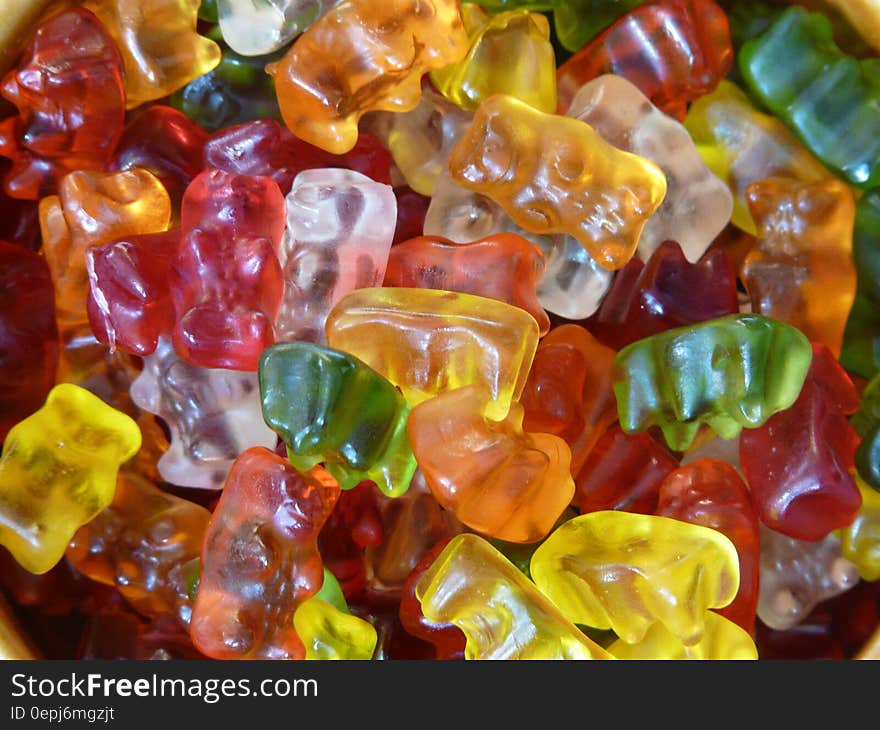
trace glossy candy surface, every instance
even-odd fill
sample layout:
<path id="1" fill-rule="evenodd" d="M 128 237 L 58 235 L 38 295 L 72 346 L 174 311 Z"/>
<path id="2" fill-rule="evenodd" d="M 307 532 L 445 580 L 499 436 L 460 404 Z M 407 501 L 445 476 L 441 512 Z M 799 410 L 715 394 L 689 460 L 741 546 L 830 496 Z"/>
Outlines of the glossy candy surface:
<path id="1" fill-rule="evenodd" d="M 414 455 L 435 498 L 464 524 L 482 534 L 512 542 L 527 543 L 543 539 L 571 500 L 574 490 L 569 468 L 570 452 L 565 442 L 551 434 L 522 432 L 522 407 L 515 403 L 503 421 L 490 420 L 484 414 L 488 391 L 478 386 L 469 386 L 442 394 L 416 406 L 408 419 L 407 430 Z"/>
<path id="2" fill-rule="evenodd" d="M 603 266 L 610 269 L 620 268 L 634 255 L 644 224 L 661 204 L 667 189 L 665 176 L 657 166 L 643 157 L 620 150 L 607 143 L 587 124 L 574 119 L 544 113 L 511 96 L 496 94 L 484 101 L 476 111 L 473 120 L 449 155 L 449 169 L 454 180 L 468 189 L 487 195 L 501 206 L 514 222 L 535 234 L 570 234 Z"/>
<path id="3" fill-rule="evenodd" d="M 68 542 L 78 528 L 89 522 L 113 500 L 118 467 L 135 454 L 141 445 L 141 432 L 132 419 L 107 405 L 98 397 L 72 383 L 54 386 L 41 408 L 14 426 L 6 436 L 0 461 L 0 542 L 26 570 L 38 574 L 45 573 L 61 560 Z"/>
<path id="4" fill-rule="evenodd" d="M 414 405 L 438 394 L 469 385 L 485 385 L 490 395 L 484 410 L 488 417 L 503 417 L 521 393 L 537 346 L 539 326 L 528 313 L 505 303 L 479 296 L 428 289 L 382 287 L 357 290 L 340 300 L 330 313 L 326 326 L 327 341 L 330 346 L 353 354 L 397 386 L 410 404 Z"/>
<path id="5" fill-rule="evenodd" d="M 836 361 L 828 348 L 813 344 L 814 352 L 810 369 L 798 398 L 792 406 L 771 416 L 761 427 L 744 431 L 740 436 L 740 461 L 761 521 L 773 530 L 800 540 L 816 541 L 825 537 L 833 530 L 851 524 L 861 505 L 861 497 L 851 474 L 858 438 L 856 431 L 846 418 L 858 409 L 858 394 L 849 377 Z M 787 443 L 788 449 L 780 449 L 778 443 Z"/>
<path id="6" fill-rule="evenodd" d="M 754 428 L 764 424 L 771 415 L 792 405 L 800 393 L 812 356 L 809 341 L 796 329 L 761 316 L 750 315 L 731 315 L 692 326 L 673 329 L 635 342 L 617 353 L 614 365 L 614 385 L 622 429 L 631 433 L 656 425 L 660 427 L 669 446 L 682 451 L 691 444 L 701 422 L 705 422 L 722 438 L 733 438 L 744 428 Z"/>
<path id="7" fill-rule="evenodd" d="M 253 446 L 274 447 L 278 437 L 266 425 L 262 417 L 257 373 L 231 370 L 202 368 L 188 364 L 177 355 L 168 338 L 160 338 L 155 352 L 144 359 L 143 370 L 131 386 L 131 398 L 141 409 L 160 416 L 170 432 L 170 445 L 158 460 L 157 467 L 162 478 L 176 485 L 209 489 L 221 489 L 234 460 L 242 451 Z"/>
<path id="8" fill-rule="evenodd" d="M 470 48 L 462 60 L 431 72 L 431 81 L 443 95 L 462 108 L 472 110 L 495 92 L 513 96 L 542 111 L 553 112 L 556 108 L 556 67 L 549 26 L 545 16 L 525 11 L 512 11 L 490 16 L 475 5 L 465 4 L 462 8 L 463 20 L 470 39 Z"/>
<path id="9" fill-rule="evenodd" d="M 856 269 L 853 262 L 852 246 L 855 205 L 851 190 L 838 179 L 803 184 L 789 179 L 771 177 L 752 184 L 746 190 L 746 199 L 757 226 L 757 241 L 745 258 L 742 276 L 751 299 L 752 311 L 796 327 L 812 341 L 828 346 L 836 358 L 840 354 L 845 325 L 856 293 Z"/>
<path id="10" fill-rule="evenodd" d="M 739 67 L 753 93 L 791 129 L 818 159 L 854 186 L 867 189 L 880 183 L 880 144 L 876 132 L 880 117 L 880 60 L 873 58 L 859 60 L 841 51 L 833 41 L 831 22 L 824 16 L 795 5 L 778 16 L 765 32 L 745 44 L 738 58 Z M 790 60 L 787 64 L 778 63 L 781 52 Z"/>
<path id="11" fill-rule="evenodd" d="M 714 91 L 698 99 L 690 106 L 684 124 L 709 168 L 728 185 L 734 196 L 734 207 L 731 218 L 733 223 L 753 235 L 756 231 L 746 200 L 746 186 L 772 176 L 788 177 L 805 182 L 814 182 L 830 177 L 830 173 L 801 144 L 782 122 L 774 116 L 760 111 L 736 84 L 728 80 L 722 80 Z"/>
<path id="12" fill-rule="evenodd" d="M 421 76 L 428 71 L 460 60 L 467 51 L 467 40 L 457 3 L 452 0 L 389 0 L 380 4 L 365 0 L 343 0 L 299 36 L 281 60 L 268 66 L 266 71 L 274 76 L 279 104 L 286 124 L 297 136 L 327 151 L 338 154 L 349 151 L 357 141 L 359 119 L 365 112 L 375 110 L 406 111 L 418 105 Z"/>
<path id="13" fill-rule="evenodd" d="M 611 628 L 624 641 L 631 644 L 642 641 L 652 624 L 660 623 L 685 645 L 696 644 L 703 636 L 706 609 L 724 607 L 733 600 L 739 585 L 738 557 L 733 543 L 719 531 L 669 518 L 616 511 L 598 511 L 576 517 L 562 524 L 535 550 L 530 563 L 530 572 L 537 586 L 575 623 L 605 629 Z"/>
<path id="14" fill-rule="evenodd" d="M 638 254 L 646 261 L 664 241 L 676 241 L 689 261 L 696 263 L 730 219 L 733 203 L 732 195 L 725 184 L 709 170 L 701 158 L 687 130 L 679 123 L 662 112 L 632 83 L 617 75 L 605 74 L 579 88 L 565 115 L 587 122 L 609 144 L 647 159 L 661 168 L 666 179 L 666 193 L 660 206 L 648 219 L 638 240 Z"/>
<path id="15" fill-rule="evenodd" d="M 880 656 L 880 228 L 878 3 L 873 0 L 200 0 L 0 0 L 0 645 L 0 658 L 377 660 L 870 658 Z M 383 699 L 406 688 L 386 683 Z"/>
<path id="16" fill-rule="evenodd" d="M 11 197 L 35 200 L 54 191 L 63 176 L 75 170 L 100 170 L 109 162 L 114 147 L 122 135 L 125 111 L 122 59 L 112 37 L 93 13 L 81 8 L 71 8 L 50 18 L 38 27 L 18 62 L 3 78 L 0 93 L 17 107 L 18 114 L 7 117 L 0 124 L 0 155 L 12 159 L 12 165 L 4 180 L 5 189 Z"/>
<path id="17" fill-rule="evenodd" d="M 255 448 L 242 452 L 233 466 L 219 502 L 208 525 L 201 557 L 201 575 L 191 623 L 191 635 L 196 646 L 209 657 L 229 659 L 304 659 L 306 649 L 295 628 L 293 620 L 298 606 L 319 591 L 323 580 L 323 568 L 316 537 L 339 495 L 339 487 L 325 473 L 299 474 L 282 458 L 265 449 Z"/>
<path id="18" fill-rule="evenodd" d="M 287 446 L 289 460 L 302 473 L 321 462 L 343 489 L 351 489 L 364 480 L 372 480 L 388 496 L 398 496 L 407 490 L 417 465 L 406 438 L 406 424 L 411 411 L 403 397 L 388 381 L 356 358 L 343 352 L 304 342 L 275 345 L 266 349 L 261 357 L 259 372 L 263 416 L 267 424 L 280 435 Z"/>
<path id="19" fill-rule="evenodd" d="M 632 82 L 660 109 L 674 118 L 683 119 L 687 103 L 711 91 L 733 66 L 733 51 L 727 17 L 721 7 L 711 0 L 659 0 L 639 6 L 622 17 L 560 66 L 558 71 L 559 109 L 565 111 L 580 85 L 606 73 L 619 74 Z"/>
<path id="20" fill-rule="evenodd" d="M 451 623 L 461 629 L 467 638 L 464 654 L 467 659 L 609 659 L 613 657 L 578 630 L 541 591 L 485 540 L 475 535 L 465 534 L 453 538 L 416 585 L 416 594 L 426 618 L 436 623 Z"/>
<path id="21" fill-rule="evenodd" d="M 538 323 L 540 336 L 546 335 L 550 328 L 550 321 L 536 296 L 536 287 L 544 272 L 544 256 L 539 248 L 516 234 L 497 234 L 478 241 L 457 244 L 441 237 L 423 236 L 397 244 L 391 249 L 383 283 L 387 287 L 414 287 L 467 293 L 499 300 L 518 307 L 530 313 Z"/>
<path id="22" fill-rule="evenodd" d="M 135 473 L 121 472 L 112 503 L 90 522 L 79 529 L 69 543 L 65 554 L 75 568 L 92 579 L 110 585 L 115 585 L 130 604 L 142 614 L 148 616 L 175 615 L 186 625 L 189 621 L 192 609 L 190 582 L 198 577 L 198 562 L 206 527 L 211 516 L 208 510 L 192 502 L 161 491 L 157 486 Z"/>
<path id="23" fill-rule="evenodd" d="M 344 296 L 357 289 L 380 286 L 383 280 L 394 233 L 398 205 L 391 186 L 376 182 L 360 172 L 335 168 L 305 170 L 297 175 L 286 198 L 286 227 L 279 253 L 285 284 L 284 298 L 275 323 L 276 336 L 279 341 L 303 340 L 324 343 L 324 322 L 332 307 Z"/>
<path id="24" fill-rule="evenodd" d="M 147 4 L 134 0 L 86 0 L 84 6 L 93 11 L 116 41 L 124 63 L 124 83 L 127 108 L 134 108 L 145 102 L 164 97 L 196 78 L 212 70 L 220 62 L 221 50 L 217 44 L 195 32 L 199 0 L 152 0 Z"/>
<path id="25" fill-rule="evenodd" d="M 729 538 L 736 548 L 739 561 L 739 587 L 733 602 L 717 611 L 749 634 L 753 631 L 757 607 L 759 580 L 759 526 L 757 513 L 752 504 L 749 488 L 733 467 L 722 461 L 711 459 L 699 459 L 670 473 L 659 486 L 656 514 L 715 529 Z"/>

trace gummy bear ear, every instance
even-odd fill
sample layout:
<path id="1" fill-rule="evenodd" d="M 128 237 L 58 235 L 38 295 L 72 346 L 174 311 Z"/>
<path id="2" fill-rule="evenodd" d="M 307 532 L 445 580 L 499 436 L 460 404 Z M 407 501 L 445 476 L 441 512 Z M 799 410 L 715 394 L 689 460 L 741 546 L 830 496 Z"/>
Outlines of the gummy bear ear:
<path id="1" fill-rule="evenodd" d="M 796 208 L 799 215 L 805 219 L 818 225 L 827 225 L 831 223 L 837 218 L 837 214 L 846 197 L 852 195 L 850 191 L 844 184 L 829 180 L 805 185 L 798 188 L 795 199 Z"/>
<path id="2" fill-rule="evenodd" d="M 770 177 L 754 182 L 748 185 L 745 192 L 746 201 L 750 212 L 760 227 L 760 221 L 779 207 L 781 186 L 792 181 L 786 178 L 774 178 Z"/>

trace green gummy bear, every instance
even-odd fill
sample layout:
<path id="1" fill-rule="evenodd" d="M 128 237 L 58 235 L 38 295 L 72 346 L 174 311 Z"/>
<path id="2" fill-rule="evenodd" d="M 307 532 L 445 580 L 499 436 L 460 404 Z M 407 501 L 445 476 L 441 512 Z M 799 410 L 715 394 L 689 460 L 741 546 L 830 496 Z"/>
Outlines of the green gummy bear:
<path id="1" fill-rule="evenodd" d="M 834 42 L 832 24 L 823 14 L 810 12 L 799 6 L 792 6 L 778 16 L 764 32 L 743 45 L 738 56 L 739 70 L 753 94 L 797 135 L 807 148 L 829 168 L 855 186 L 864 189 L 880 184 L 880 80 L 880 58 L 857 59 L 844 53 Z"/>
<path id="2" fill-rule="evenodd" d="M 169 97 L 169 104 L 185 114 L 210 133 L 226 127 L 261 119 L 273 119 L 280 122 L 282 118 L 276 95 L 273 78 L 264 72 L 265 65 L 280 59 L 286 49 L 265 56 L 247 57 L 235 53 L 219 39 L 215 39 L 223 50 L 220 64 L 208 73 L 195 79 Z"/>
<path id="3" fill-rule="evenodd" d="M 554 9 L 554 29 L 563 47 L 569 51 L 576 52 L 626 14 L 643 4 L 647 0 L 568 0 L 559 3 Z"/>
<path id="4" fill-rule="evenodd" d="M 364 480 L 372 480 L 387 496 L 396 497 L 406 492 L 416 468 L 416 462 L 409 444 L 406 428 L 410 407 L 391 383 L 360 360 L 347 353 L 306 342 L 274 344 L 263 352 L 259 366 L 259 378 L 264 421 L 284 440 L 292 466 L 304 472 L 321 462 L 343 489 L 351 489 Z"/>
<path id="5" fill-rule="evenodd" d="M 621 428 L 628 433 L 642 431 L 653 425 L 659 426 L 670 448 L 682 452 L 690 446 L 701 423 L 706 423 L 723 439 L 735 438 L 742 429 L 760 427 L 772 415 L 791 406 L 799 395 L 812 359 L 811 344 L 805 335 L 793 327 L 757 314 L 736 314 L 715 319 L 695 325 L 670 330 L 633 343 L 618 352 L 612 367 L 613 387 L 617 402 Z"/>
<path id="6" fill-rule="evenodd" d="M 875 188 L 861 197 L 857 204 L 853 236 L 853 257 L 857 273 L 857 285 L 856 296 L 847 321 L 840 358 L 841 365 L 850 372 L 870 380 L 880 369 L 880 188 Z"/>
<path id="7" fill-rule="evenodd" d="M 880 491 L 880 372 L 868 384 L 862 393 L 859 411 L 851 417 L 851 423 L 860 437 L 860 442 L 855 455 L 855 466 L 859 476 L 873 489 Z"/>

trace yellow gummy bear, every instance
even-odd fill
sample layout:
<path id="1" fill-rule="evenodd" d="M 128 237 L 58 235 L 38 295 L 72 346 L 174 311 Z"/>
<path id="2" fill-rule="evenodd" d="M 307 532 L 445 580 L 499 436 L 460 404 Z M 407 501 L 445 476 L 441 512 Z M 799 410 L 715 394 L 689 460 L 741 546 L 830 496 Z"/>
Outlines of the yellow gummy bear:
<path id="1" fill-rule="evenodd" d="M 516 224 L 527 231 L 538 234 L 565 234 L 573 236 L 603 268 L 616 269 L 625 265 L 633 256 L 646 221 L 662 203 L 667 187 L 665 175 L 652 161 L 609 145 L 589 124 L 578 119 L 542 112 L 511 96 L 495 93 L 477 108 L 471 123 L 450 153 L 448 169 L 455 182 L 498 203 Z"/>
<path id="2" fill-rule="evenodd" d="M 59 384 L 51 390 L 44 406 L 9 430 L 0 459 L 0 542 L 26 570 L 36 574 L 45 573 L 59 562 L 76 530 L 91 520 L 112 502 L 119 466 L 136 454 L 141 444 L 141 433 L 136 423 L 126 415 L 112 408 L 91 392 L 72 384 Z"/>
<path id="3" fill-rule="evenodd" d="M 690 106 L 684 124 L 691 135 L 704 162 L 714 174 L 727 183 L 734 196 L 734 208 L 731 219 L 732 223 L 749 234 L 755 235 L 756 227 L 746 201 L 746 189 L 749 184 L 773 176 L 791 177 L 804 182 L 814 182 L 832 177 L 825 167 L 813 157 L 775 116 L 763 113 L 754 107 L 744 92 L 732 82 L 722 80 L 714 91 L 698 99 Z"/>
<path id="4" fill-rule="evenodd" d="M 758 660 L 757 648 L 750 634 L 736 624 L 720 615 L 708 610 L 704 617 L 704 633 L 699 642 L 687 647 L 661 623 L 654 623 L 640 642 L 631 645 L 619 639 L 609 646 L 608 651 L 618 659 L 631 660 Z"/>
<path id="5" fill-rule="evenodd" d="M 713 529 L 665 517 L 608 510 L 584 514 L 566 522 L 549 535 L 532 556 L 530 570 L 535 583 L 573 623 L 614 631 L 624 642 L 632 644 L 642 641 L 653 624 L 660 622 L 686 646 L 694 645 L 702 639 L 707 609 L 725 607 L 734 599 L 739 585 L 739 559 L 734 545 L 725 535 Z"/>
<path id="6" fill-rule="evenodd" d="M 554 113 L 557 105 L 556 67 L 554 51 L 550 39 L 549 23 L 544 15 L 519 10 L 490 15 L 477 5 L 465 4 L 462 8 L 462 16 L 470 41 L 470 48 L 465 59 L 429 74 L 432 82 L 443 95 L 464 109 L 475 110 L 480 103 L 493 94 L 500 93 L 511 95 L 544 112 Z"/>
<path id="7" fill-rule="evenodd" d="M 539 328 L 534 318 L 522 309 L 494 299 L 468 294 L 429 289 L 397 287 L 376 287 L 356 290 L 339 301 L 330 312 L 325 325 L 327 345 L 354 355 L 400 388 L 405 399 L 413 406 L 441 393 L 470 385 L 481 385 L 488 389 L 490 397 L 482 414 L 489 418 L 501 421 L 522 392 L 537 348 Z"/>
<path id="8" fill-rule="evenodd" d="M 117 43 L 123 59 L 126 106 L 130 109 L 150 101 L 166 96 L 215 68 L 221 61 L 221 49 L 216 43 L 198 34 L 196 30 L 200 0 L 88 0 L 83 5 L 100 19 Z"/>
<path id="9" fill-rule="evenodd" d="M 369 660 L 373 655 L 377 641 L 377 633 L 371 623 L 344 611 L 314 595 L 299 606 L 294 615 L 294 628 L 305 646 L 307 660 Z"/>
<path id="10" fill-rule="evenodd" d="M 850 525 L 836 532 L 840 540 L 842 556 L 854 563 L 861 578 L 869 582 L 880 580 L 880 494 L 865 483 L 856 473 L 852 472 L 862 497 L 862 504 L 856 517 Z"/>
<path id="11" fill-rule="evenodd" d="M 466 635 L 465 659 L 614 659 L 611 655 L 587 637 L 573 624 L 511 563 L 484 539 L 468 532 L 453 538 L 417 583 L 415 591 L 425 617 L 431 622 L 455 624 Z"/>

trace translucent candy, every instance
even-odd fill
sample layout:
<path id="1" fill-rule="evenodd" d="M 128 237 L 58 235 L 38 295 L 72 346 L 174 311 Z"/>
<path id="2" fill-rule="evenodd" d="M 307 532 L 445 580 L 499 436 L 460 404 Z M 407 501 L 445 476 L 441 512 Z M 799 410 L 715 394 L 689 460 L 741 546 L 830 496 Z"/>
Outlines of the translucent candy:
<path id="1" fill-rule="evenodd" d="M 611 655 L 588 638 L 568 620 L 548 598 L 499 552 L 483 539 L 470 533 L 453 538 L 416 585 L 416 594 L 426 618 L 436 623 L 452 623 L 463 631 L 467 638 L 465 659 L 613 659 Z"/>
<path id="2" fill-rule="evenodd" d="M 287 224 L 279 255 L 286 286 L 281 310 L 275 323 L 276 340 L 280 342 L 303 340 L 323 344 L 325 321 L 330 310 L 342 297 L 357 289 L 380 286 L 384 277 L 395 228 L 397 205 L 391 186 L 379 183 L 356 171 L 331 168 L 305 170 L 297 175 L 286 198 Z"/>
<path id="3" fill-rule="evenodd" d="M 278 436 L 263 422 L 257 373 L 194 367 L 179 359 L 167 338 L 161 338 L 155 353 L 145 358 L 143 371 L 131 386 L 131 397 L 139 407 L 163 418 L 171 434 L 170 448 L 159 459 L 158 468 L 162 477 L 173 484 L 206 489 L 221 489 L 234 459 L 248 447 L 259 446 L 274 448 Z"/>
<path id="4" fill-rule="evenodd" d="M 647 220 L 638 241 L 638 255 L 646 261 L 660 244 L 668 240 L 678 241 L 689 262 L 696 262 L 729 221 L 733 207 L 733 196 L 723 181 L 710 172 L 700 156 L 688 131 L 678 122 L 658 109 L 636 86 L 622 76 L 606 74 L 584 85 L 575 96 L 566 114 L 586 122 L 601 135 L 604 140 L 618 148 L 644 157 L 659 166 L 666 177 L 667 189 L 661 205 Z"/>
<path id="5" fill-rule="evenodd" d="M 728 538 L 716 530 L 670 518 L 616 511 L 598 511 L 571 519 L 558 528 L 538 547 L 531 560 L 530 571 L 537 586 L 575 623 L 603 629 L 611 628 L 625 643 L 641 642 L 653 624 L 661 623 L 683 644 L 690 646 L 700 641 L 704 634 L 706 609 L 724 607 L 733 600 L 739 585 L 739 564 L 736 548 Z"/>
<path id="6" fill-rule="evenodd" d="M 490 399 L 485 406 L 486 417 L 502 419 L 522 392 L 538 342 L 538 325 L 532 316 L 520 309 L 499 301 L 473 295 L 426 289 L 382 287 L 356 290 L 337 303 L 327 319 L 326 334 L 329 346 L 351 353 L 398 386 L 409 403 L 415 405 L 438 394 L 465 386 L 478 384 L 488 388 Z"/>
<path id="7" fill-rule="evenodd" d="M 769 529 L 762 525 L 760 531 L 761 558 L 760 563 L 759 596 L 757 612 L 762 622 L 773 629 L 787 630 L 802 622 L 816 605 L 853 587 L 859 580 L 858 567 L 842 556 L 840 539 L 832 533 L 819 542 L 800 541 Z"/>
<path id="8" fill-rule="evenodd" d="M 59 384 L 51 390 L 43 407 L 14 426 L 5 438 L 0 466 L 0 541 L 26 570 L 38 574 L 45 573 L 60 561 L 69 541 L 77 529 L 90 521 L 112 502 L 119 466 L 137 453 L 141 443 L 141 434 L 135 422 L 128 416 L 112 408 L 87 390 L 72 384 Z"/>

